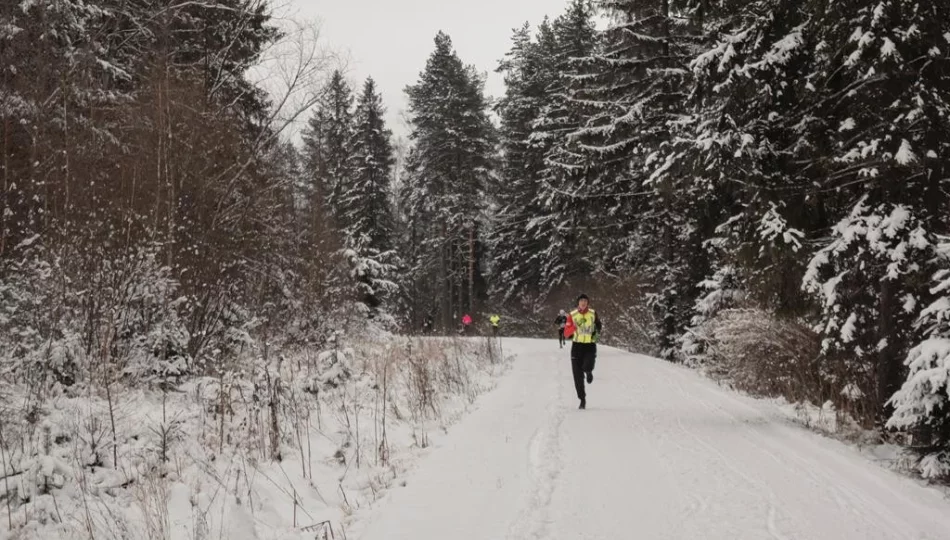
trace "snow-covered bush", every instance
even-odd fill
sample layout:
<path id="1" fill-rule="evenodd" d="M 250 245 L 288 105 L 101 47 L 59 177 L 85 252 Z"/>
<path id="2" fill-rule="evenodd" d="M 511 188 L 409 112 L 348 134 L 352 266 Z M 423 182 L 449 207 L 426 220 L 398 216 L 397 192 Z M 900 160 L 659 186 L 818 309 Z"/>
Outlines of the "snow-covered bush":
<path id="1" fill-rule="evenodd" d="M 707 368 L 712 375 L 733 384 L 736 388 L 757 396 L 783 396 L 792 401 L 824 402 L 828 397 L 820 393 L 823 386 L 820 366 L 817 361 L 818 339 L 808 327 L 796 321 L 779 318 L 767 310 L 752 308 L 722 310 L 699 327 L 707 344 Z"/>
<path id="2" fill-rule="evenodd" d="M 56 383 L 69 385 L 76 381 L 79 361 L 85 350 L 78 333 L 79 327 L 75 312 L 68 309 L 69 305 L 77 302 L 76 292 L 65 279 L 61 258 L 51 254 L 40 245 L 36 245 L 17 251 L 17 257 L 3 262 L 0 271 L 0 357 L 6 370 L 20 380 L 24 379 L 39 388 Z"/>
<path id="3" fill-rule="evenodd" d="M 268 512 L 282 518 L 266 525 L 290 532 L 294 510 L 301 522 L 317 510 L 338 525 L 350 513 L 372 502 L 404 470 L 413 448 L 428 446 L 434 434 L 445 430 L 469 408 L 475 397 L 489 388 L 491 374 L 505 365 L 497 361 L 497 340 L 423 339 L 386 338 L 367 340 L 350 338 L 333 349 L 251 355 L 218 376 L 186 377 L 170 388 L 134 388 L 113 384 L 112 405 L 102 390 L 81 395 L 55 394 L 25 411 L 32 397 L 28 386 L 0 381 L 0 479 L 0 535 L 7 532 L 8 508 L 16 539 L 112 538 L 115 530 L 123 538 L 231 537 L 248 512 Z M 490 355 L 482 347 L 489 345 L 496 348 Z"/>
<path id="4" fill-rule="evenodd" d="M 708 361 L 707 350 L 707 338 L 703 333 L 705 324 L 712 320 L 720 311 L 738 307 L 745 297 L 736 268 L 727 264 L 716 271 L 710 279 L 705 280 L 699 284 L 702 294 L 696 301 L 690 327 L 686 331 L 681 338 L 679 355 L 687 365 L 695 366 L 704 365 Z"/>
<path id="5" fill-rule="evenodd" d="M 950 479 L 950 269 L 946 268 L 937 272 L 934 277 L 935 284 L 932 291 L 938 298 L 921 311 L 917 326 L 924 331 L 925 339 L 911 350 L 905 362 L 908 369 L 907 380 L 889 401 L 896 408 L 887 425 L 892 428 L 911 431 L 915 434 L 913 445 L 922 453 L 918 468 L 923 477 Z M 944 265 L 950 267 L 950 242 L 943 244 L 940 251 Z"/>
<path id="6" fill-rule="evenodd" d="M 113 303 L 107 308 L 114 323 L 115 361 L 122 374 L 135 382 L 150 382 L 183 375 L 192 368 L 188 347 L 190 336 L 183 319 L 188 299 L 181 295 L 178 281 L 173 277 L 171 268 L 160 263 L 158 246 L 146 246 L 131 255 L 104 264 L 105 272 L 96 276 L 118 285 L 108 291 Z"/>
<path id="7" fill-rule="evenodd" d="M 377 318 L 380 314 L 380 308 L 386 300 L 391 301 L 398 292 L 398 285 L 389 278 L 395 274 L 395 266 L 385 261 L 394 258 L 393 253 L 389 252 L 381 254 L 366 248 L 367 254 L 363 255 L 353 249 L 347 249 L 341 253 L 349 268 L 349 274 L 356 297 L 360 300 L 359 307 L 364 310 L 363 316 L 370 318 Z"/>
<path id="8" fill-rule="evenodd" d="M 185 295 L 171 268 L 161 262 L 161 245 L 147 244 L 123 253 L 110 252 L 103 249 L 81 250 L 74 245 L 48 249 L 38 241 L 4 263 L 0 277 L 0 353 L 7 369 L 16 376 L 30 378 L 43 391 L 56 384 L 66 387 L 96 378 L 150 384 L 194 372 L 196 367 L 192 353 L 232 352 L 246 346 L 248 314 L 225 298 L 221 310 Z"/>
<path id="9" fill-rule="evenodd" d="M 342 349 L 335 348 L 320 353 L 317 358 L 318 374 L 315 378 L 313 387 L 317 388 L 321 387 L 329 389 L 341 387 L 352 378 L 354 369 L 352 363 L 352 359 L 355 353 L 352 349 Z"/>

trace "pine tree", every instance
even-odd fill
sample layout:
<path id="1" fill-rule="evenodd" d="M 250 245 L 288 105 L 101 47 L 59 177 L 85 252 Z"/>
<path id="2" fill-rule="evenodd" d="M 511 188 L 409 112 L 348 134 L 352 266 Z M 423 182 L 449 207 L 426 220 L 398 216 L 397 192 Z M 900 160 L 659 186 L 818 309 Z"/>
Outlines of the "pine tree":
<path id="1" fill-rule="evenodd" d="M 362 300 L 365 309 L 357 316 L 362 317 L 370 315 L 372 308 L 378 306 L 378 300 L 372 293 L 372 287 L 368 284 L 370 268 L 354 249 L 355 241 L 347 221 L 354 213 L 349 209 L 357 207 L 358 201 L 348 193 L 354 182 L 354 163 L 356 136 L 354 118 L 354 98 L 343 73 L 335 69 L 327 84 L 303 134 L 304 175 L 306 179 L 307 217 L 311 252 L 325 252 L 329 249 L 335 252 L 330 270 L 326 276 L 329 289 L 343 303 Z"/>
<path id="2" fill-rule="evenodd" d="M 454 51 L 450 38 L 441 31 L 435 39 L 435 47 L 417 84 L 407 88 L 410 104 L 413 149 L 410 181 L 413 227 L 423 227 L 421 242 L 427 249 L 414 264 L 438 285 L 434 289 L 440 307 L 440 318 L 444 327 L 449 327 L 454 317 L 462 311 L 474 311 L 477 301 L 484 293 L 481 258 L 483 254 L 482 226 L 484 193 L 492 170 L 493 136 L 492 127 L 487 117 L 482 78 L 471 68 L 465 67 Z"/>
<path id="3" fill-rule="evenodd" d="M 426 204 L 426 193 L 417 172 L 417 161 L 414 150 L 410 148 L 399 173 L 400 182 L 396 189 L 395 196 L 397 210 L 395 214 L 398 234 L 396 241 L 397 249 L 402 260 L 401 278 L 398 282 L 406 314 L 407 322 L 412 331 L 418 330 L 424 318 L 429 315 L 434 316 L 439 296 L 437 283 L 431 267 L 425 266 L 432 261 L 431 244 L 424 242 L 429 224 L 425 221 L 427 216 L 431 215 L 431 210 Z"/>
<path id="4" fill-rule="evenodd" d="M 813 256 L 804 279 L 805 290 L 822 300 L 822 314 L 816 327 L 823 339 L 822 353 L 836 369 L 835 386 L 855 385 L 879 409 L 877 421 L 886 421 L 884 406 L 900 384 L 900 361 L 890 357 L 896 351 L 906 357 L 913 335 L 914 307 L 920 299 L 920 286 L 932 272 L 930 264 L 934 242 L 920 218 L 907 206 L 894 204 L 874 205 L 864 198 L 833 230 L 832 241 Z"/>
<path id="5" fill-rule="evenodd" d="M 526 235 L 545 239 L 542 248 L 536 255 L 540 276 L 539 288 L 541 299 L 573 278 L 591 273 L 593 267 L 585 261 L 588 249 L 585 238 L 577 234 L 576 216 L 583 213 L 574 192 L 586 176 L 588 168 L 572 145 L 569 137 L 585 120 L 590 112 L 587 104 L 572 99 L 573 93 L 582 82 L 575 77 L 584 59 L 591 55 L 597 45 L 598 37 L 593 20 L 593 10 L 589 1 L 574 0 L 563 14 L 556 18 L 549 29 L 542 27 L 538 37 L 539 48 L 550 61 L 556 73 L 546 91 L 545 103 L 537 120 L 531 138 L 532 143 L 544 150 L 544 167 L 540 173 L 541 185 L 535 197 L 534 207 L 539 212 L 527 224 Z"/>
<path id="6" fill-rule="evenodd" d="M 940 2 L 908 8 L 902 2 L 890 0 L 876 2 L 854 1 L 839 3 L 815 16 L 814 38 L 818 51 L 813 83 L 817 88 L 814 110 L 824 128 L 817 143 L 832 150 L 831 159 L 824 159 L 819 184 L 822 190 L 835 190 L 847 216 L 836 226 L 830 242 L 813 257 L 805 284 L 826 303 L 821 323 L 828 354 L 854 356 L 874 375 L 862 389 L 873 399 L 881 422 L 889 416 L 888 401 L 901 384 L 903 361 L 914 341 L 913 317 L 904 306 L 926 299 L 926 279 L 932 274 L 936 236 L 947 232 L 950 191 L 936 179 L 947 177 L 950 154 L 950 75 L 947 57 L 935 44 L 949 45 L 945 37 L 950 29 L 950 7 Z"/>
<path id="7" fill-rule="evenodd" d="M 515 32 L 512 39 L 512 49 L 497 70 L 505 74 L 506 94 L 495 106 L 501 121 L 500 131 L 501 161 L 496 193 L 498 209 L 492 233 L 493 273 L 493 293 L 506 303 L 516 299 L 520 305 L 529 306 L 539 297 L 538 285 L 541 277 L 540 255 L 550 240 L 533 228 L 533 222 L 544 210 L 538 203 L 538 192 L 544 167 L 544 157 L 549 145 L 533 138 L 536 123 L 550 95 L 551 88 L 556 81 L 557 73 L 551 43 L 553 37 L 550 24 L 546 19 L 539 28 L 537 42 L 532 39 L 530 27 L 526 24 Z"/>
<path id="8" fill-rule="evenodd" d="M 392 213 L 391 190 L 393 151 L 390 140 L 391 132 L 385 127 L 382 97 L 378 94 L 374 80 L 370 77 L 365 83 L 357 104 L 354 116 L 354 130 L 349 168 L 353 174 L 342 184 L 340 204 L 342 229 L 345 245 L 352 251 L 355 262 L 355 277 L 361 285 L 363 302 L 373 309 L 379 307 L 384 293 L 392 293 L 394 288 L 391 274 L 395 259 L 393 249 L 394 222 Z"/>
<path id="9" fill-rule="evenodd" d="M 619 0 L 599 2 L 600 8 L 612 16 L 612 24 L 600 34 L 598 46 L 586 57 L 575 61 L 572 72 L 568 74 L 570 101 L 583 108 L 582 120 L 549 157 L 561 187 L 550 200 L 567 216 L 574 242 L 585 246 L 590 266 L 573 272 L 613 275 L 637 272 L 645 280 L 659 325 L 655 332 L 662 352 L 672 354 L 674 341 L 689 320 L 694 297 L 692 291 L 708 269 L 703 258 L 697 216 L 690 199 L 678 197 L 678 187 L 656 158 L 664 147 L 671 144 L 689 96 L 690 25 L 679 22 L 670 2 L 662 0 Z"/>
<path id="10" fill-rule="evenodd" d="M 392 206 L 390 202 L 393 160 L 390 130 L 386 128 L 384 118 L 385 110 L 373 79 L 369 78 L 365 83 L 357 104 L 354 117 L 354 138 L 352 143 L 353 153 L 350 160 L 353 173 L 341 205 L 345 210 L 344 219 L 347 227 L 346 234 L 349 244 L 360 249 L 366 248 L 381 254 L 392 249 L 391 237 L 393 229 Z"/>
<path id="11" fill-rule="evenodd" d="M 328 176 L 328 158 L 326 148 L 326 132 L 328 124 L 327 113 L 321 108 L 317 108 L 308 121 L 307 125 L 302 134 L 302 150 L 304 177 L 300 190 L 305 208 L 313 209 L 322 208 L 329 194 L 326 191 L 325 180 Z M 311 223 L 311 227 L 316 227 L 321 224 Z"/>
<path id="12" fill-rule="evenodd" d="M 808 97 L 809 76 L 812 68 L 807 41 L 800 30 L 807 16 L 799 3 L 767 0 L 750 9 L 728 4 L 709 16 L 707 33 L 716 37 L 692 64 L 698 78 L 693 88 L 700 107 L 689 119 L 692 145 L 679 156 L 668 156 L 689 163 L 700 188 L 731 204 L 720 234 L 726 244 L 719 254 L 729 258 L 721 263 L 737 265 L 753 295 L 765 304 L 787 313 L 800 313 L 804 307 L 799 290 L 803 258 L 800 254 L 803 232 L 817 226 L 813 205 L 802 188 L 811 182 L 816 170 L 797 165 L 809 143 L 813 127 L 801 121 Z"/>
<path id="13" fill-rule="evenodd" d="M 890 400 L 895 410 L 888 422 L 887 427 L 912 431 L 914 438 L 914 446 L 920 454 L 918 470 L 925 478 L 938 480 L 950 478 L 950 241 L 945 241 L 938 250 L 938 256 L 943 268 L 935 274 L 931 293 L 936 295 L 936 299 L 922 309 L 916 327 L 923 332 L 924 339 L 909 352 L 905 361 L 908 372 L 907 378 L 902 387 Z"/>
<path id="14" fill-rule="evenodd" d="M 808 315 L 812 297 L 821 303 L 821 315 L 815 325 L 824 340 L 824 362 L 834 388 L 858 387 L 879 421 L 888 415 L 883 405 L 899 384 L 900 364 L 913 338 L 912 315 L 903 308 L 924 298 L 920 284 L 929 272 L 935 233 L 946 230 L 946 220 L 933 210 L 948 201 L 947 191 L 931 180 L 945 174 L 944 160 L 932 161 L 947 150 L 940 142 L 948 131 L 945 72 L 930 68 L 940 55 L 933 47 L 947 31 L 948 12 L 942 4 L 903 10 L 896 3 L 859 1 L 838 3 L 826 9 L 813 4 L 776 0 L 762 0 L 750 8 L 725 3 L 709 14 L 707 33 L 716 37 L 692 64 L 697 77 L 693 92 L 701 106 L 687 120 L 693 147 L 666 153 L 667 162 L 689 165 L 694 178 L 730 210 L 717 235 L 723 240 L 719 264 L 735 264 L 743 284 L 755 300 L 781 314 Z M 806 270 L 807 246 L 819 244 Z M 798 290 L 802 279 L 810 297 Z"/>
<path id="15" fill-rule="evenodd" d="M 323 93 L 323 95 L 304 133 L 304 154 L 306 158 L 308 171 L 314 183 L 313 191 L 318 194 L 323 203 L 337 221 L 336 227 L 344 227 L 342 220 L 347 211 L 343 206 L 344 190 L 351 180 L 353 175 L 352 164 L 354 133 L 353 107 L 354 99 L 350 88 L 341 71 L 335 70 Z"/>

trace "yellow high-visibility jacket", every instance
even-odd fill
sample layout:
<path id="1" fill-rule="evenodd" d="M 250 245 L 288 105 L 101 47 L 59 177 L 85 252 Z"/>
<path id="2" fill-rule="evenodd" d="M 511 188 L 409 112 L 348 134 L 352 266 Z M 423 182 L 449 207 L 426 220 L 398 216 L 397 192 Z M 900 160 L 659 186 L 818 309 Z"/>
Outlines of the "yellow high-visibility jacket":
<path id="1" fill-rule="evenodd" d="M 576 309 L 569 314 L 565 331 L 565 337 L 572 338 L 575 343 L 596 343 L 599 336 L 601 325 L 593 309 L 588 309 L 584 312 Z"/>

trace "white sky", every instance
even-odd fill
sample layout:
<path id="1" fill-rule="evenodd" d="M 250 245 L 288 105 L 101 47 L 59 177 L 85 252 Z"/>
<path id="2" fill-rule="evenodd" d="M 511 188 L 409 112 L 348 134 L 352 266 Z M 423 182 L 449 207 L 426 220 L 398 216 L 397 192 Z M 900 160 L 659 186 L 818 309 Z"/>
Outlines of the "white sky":
<path id="1" fill-rule="evenodd" d="M 556 18 L 565 8 L 569 0 L 282 0 L 290 3 L 286 12 L 300 18 L 321 21 L 321 37 L 328 46 L 349 56 L 348 74 L 357 91 L 367 75 L 372 75 L 381 90 L 388 111 L 389 127 L 398 135 L 408 135 L 408 129 L 401 118 L 407 107 L 404 88 L 416 81 L 434 47 L 433 40 L 439 29 L 449 34 L 461 59 L 467 64 L 472 64 L 488 75 L 486 94 L 496 97 L 502 96 L 504 89 L 502 78 L 493 71 L 509 48 L 512 30 L 527 21 L 536 26 L 546 14 Z"/>

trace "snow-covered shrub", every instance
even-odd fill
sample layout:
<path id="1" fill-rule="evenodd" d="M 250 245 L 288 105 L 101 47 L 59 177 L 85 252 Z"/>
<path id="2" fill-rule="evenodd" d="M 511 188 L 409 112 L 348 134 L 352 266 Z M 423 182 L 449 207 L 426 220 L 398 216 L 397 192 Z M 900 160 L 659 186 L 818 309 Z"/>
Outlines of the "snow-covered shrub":
<path id="1" fill-rule="evenodd" d="M 783 396 L 792 401 L 808 401 L 821 404 L 828 397 L 821 395 L 822 384 L 821 371 L 818 361 L 818 338 L 808 327 L 796 321 L 779 318 L 767 310 L 751 308 L 722 310 L 699 327 L 707 342 L 707 366 L 711 374 L 732 384 L 739 389 L 757 396 Z"/>
<path id="2" fill-rule="evenodd" d="M 392 253 L 385 253 L 381 254 L 366 247 L 364 255 L 354 249 L 347 249 L 343 251 L 342 255 L 349 267 L 349 276 L 353 283 L 354 291 L 360 302 L 359 308 L 366 311 L 362 314 L 369 318 L 377 318 L 380 308 L 386 300 L 392 300 L 398 292 L 398 285 L 389 278 L 395 274 L 395 266 L 385 261 L 393 258 Z"/>
<path id="3" fill-rule="evenodd" d="M 780 203 L 764 200 L 756 200 L 717 226 L 713 237 L 703 243 L 715 270 L 699 283 L 691 320 L 680 339 L 679 357 L 689 365 L 703 365 L 706 361 L 706 339 L 702 328 L 705 322 L 711 320 L 722 310 L 753 306 L 787 317 L 798 315 L 802 311 L 794 298 L 800 296 L 799 283 L 802 269 L 799 252 L 802 246 L 803 232 L 795 227 L 784 215 L 792 213 L 784 202 Z"/>
<path id="4" fill-rule="evenodd" d="M 179 529 L 172 537 L 200 537 L 202 533 L 185 534 L 175 520 L 160 519 L 167 511 L 202 522 L 204 512 L 215 513 L 223 520 L 205 523 L 214 537 L 229 537 L 227 522 L 239 520 L 248 504 L 257 509 L 293 508 L 295 504 L 331 513 L 340 505 L 355 508 L 374 500 L 404 468 L 412 447 L 429 445 L 431 434 L 445 429 L 462 415 L 475 397 L 488 389 L 489 374 L 505 367 L 483 351 L 486 340 L 401 339 L 390 336 L 371 341 L 350 336 L 333 349 L 268 354 L 256 340 L 241 361 L 228 363 L 230 370 L 215 376 L 185 377 L 171 388 L 130 388 L 118 382 L 113 385 L 114 412 L 103 391 L 55 394 L 30 409 L 30 388 L 0 380 L 0 427 L 2 433 L 9 486 L 0 481 L 0 505 L 8 502 L 17 539 L 90 537 L 111 538 L 110 531 L 122 531 L 123 538 L 163 538 L 162 525 Z M 288 492 L 279 478 L 300 488 L 300 492 Z M 314 380 L 320 391 L 310 391 Z"/>
<path id="5" fill-rule="evenodd" d="M 38 244 L 23 252 L 15 261 L 5 263 L 0 279 L 0 341 L 8 368 L 15 374 L 29 377 L 43 388 L 53 384 L 68 386 L 109 372 L 111 377 L 123 377 L 137 383 L 184 374 L 189 367 L 188 346 L 189 336 L 181 315 L 186 303 L 169 268 L 158 262 L 159 246 L 147 245 L 126 254 L 108 254 L 97 251 L 82 252 L 71 245 L 52 251 Z"/>
<path id="6" fill-rule="evenodd" d="M 679 355 L 687 365 L 696 366 L 705 364 L 708 359 L 707 354 L 707 338 L 703 333 L 703 328 L 706 323 L 711 320 L 721 311 L 738 307 L 745 297 L 740 284 L 737 270 L 734 266 L 725 265 L 717 270 L 713 276 L 699 284 L 702 294 L 696 301 L 690 327 L 681 338 Z"/>
<path id="7" fill-rule="evenodd" d="M 915 432 L 914 445 L 922 455 L 917 469 L 927 478 L 950 478 L 950 269 L 942 269 L 934 275 L 935 284 L 932 291 L 938 298 L 921 311 L 917 326 L 924 331 L 925 339 L 910 351 L 905 362 L 908 369 L 907 378 L 902 387 L 889 401 L 896 409 L 886 425 L 893 428 Z M 950 267 L 950 242 L 943 244 L 941 251 L 945 265 Z"/>
<path id="8" fill-rule="evenodd" d="M 187 304 L 187 298 L 180 294 L 178 281 L 173 277 L 170 268 L 159 263 L 157 249 L 150 247 L 141 250 L 125 262 L 130 268 L 121 287 L 125 294 L 113 309 L 117 312 L 116 332 L 118 339 L 117 348 L 118 358 L 124 375 L 135 381 L 148 382 L 181 376 L 191 370 L 191 360 L 188 350 L 189 334 L 181 315 Z"/>
<path id="9" fill-rule="evenodd" d="M 316 379 L 320 386 L 328 389 L 333 388 L 339 388 L 352 378 L 353 374 L 353 367 L 351 363 L 351 359 L 355 353 L 350 349 L 339 349 L 336 348 L 320 353 L 317 358 L 318 372 Z"/>
<path id="10" fill-rule="evenodd" d="M 86 349 L 81 337 L 82 332 L 77 307 L 81 300 L 81 292 L 67 276 L 62 257 L 45 249 L 37 238 L 22 249 L 14 249 L 15 257 L 2 262 L 0 270 L 0 357 L 9 373 L 19 380 L 25 379 L 40 390 L 52 384 L 72 385 L 80 375 L 79 371 Z"/>
<path id="11" fill-rule="evenodd" d="M 75 266 L 67 268 L 69 282 L 83 288 L 80 309 L 84 335 L 84 345 L 89 353 L 85 370 L 92 376 L 122 377 L 132 384 L 149 383 L 183 375 L 193 366 L 188 352 L 189 336 L 183 317 L 188 301 L 180 292 L 180 286 L 171 269 L 160 261 L 163 252 L 160 244 L 145 244 L 126 253 L 94 252 L 81 257 Z"/>
<path id="12" fill-rule="evenodd" d="M 821 315 L 815 329 L 822 337 L 821 355 L 827 359 L 828 377 L 839 391 L 855 384 L 867 400 L 868 417 L 861 419 L 870 425 L 878 420 L 881 407 L 900 384 L 901 359 L 906 355 L 912 341 L 917 306 L 928 289 L 923 285 L 933 272 L 928 270 L 933 254 L 933 239 L 909 207 L 891 204 L 869 205 L 865 197 L 855 205 L 850 214 L 834 227 L 830 241 L 813 256 L 803 280 L 803 289 L 820 301 Z"/>

